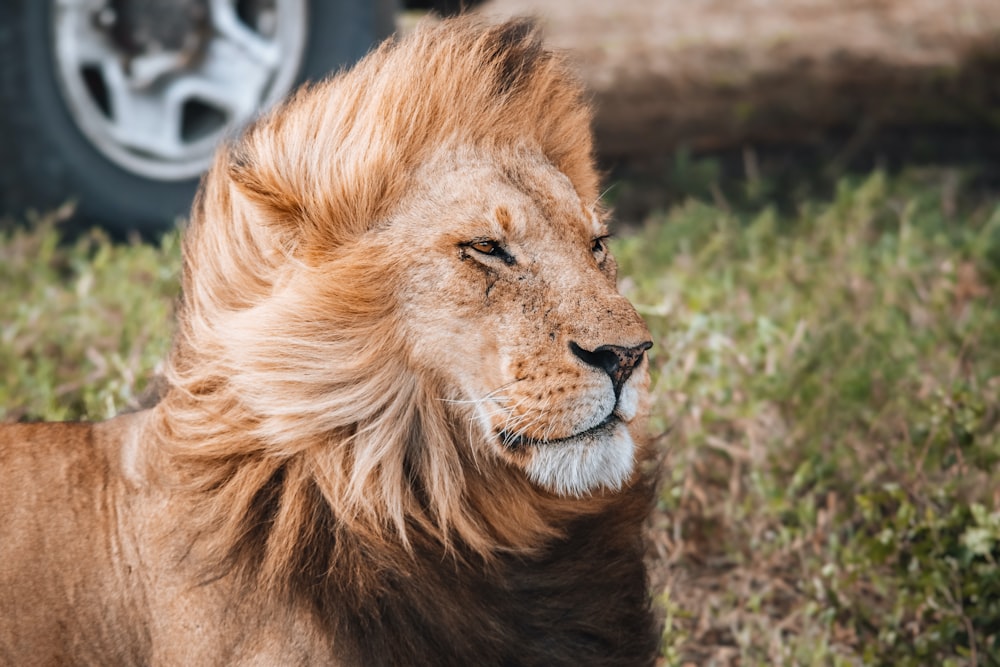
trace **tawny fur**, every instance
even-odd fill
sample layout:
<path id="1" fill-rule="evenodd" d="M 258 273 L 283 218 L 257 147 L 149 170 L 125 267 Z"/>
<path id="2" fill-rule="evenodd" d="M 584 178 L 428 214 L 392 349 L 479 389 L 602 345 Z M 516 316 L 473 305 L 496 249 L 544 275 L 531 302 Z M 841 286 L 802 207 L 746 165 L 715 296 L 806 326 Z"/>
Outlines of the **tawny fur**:
<path id="1" fill-rule="evenodd" d="M 1 608 L 8 620 L 29 606 L 38 624 L 69 628 L 64 635 L 15 620 L 0 627 L 0 661 L 17 663 L 46 644 L 43 663 L 280 664 L 647 664 L 657 645 L 645 592 L 640 529 L 650 498 L 643 416 L 648 408 L 646 365 L 641 363 L 618 398 L 608 379 L 570 350 L 642 346 L 649 335 L 636 312 L 614 289 L 614 262 L 603 247 L 587 107 L 563 60 L 544 50 L 527 22 L 485 28 L 463 17 L 384 45 L 352 70 L 303 90 L 220 152 L 202 187 L 184 243 L 183 297 L 162 400 L 154 409 L 96 426 L 16 426 L 0 431 L 3 450 L 24 490 L 0 493 L 6 506 L 27 502 L 29 469 L 87 465 L 72 482 L 62 473 L 39 476 L 43 499 L 14 528 L 33 536 L 25 549 L 0 546 L 0 584 L 12 587 Z M 559 478 L 562 464 L 603 450 L 599 437 L 577 438 L 613 409 L 616 420 L 603 433 L 620 443 L 613 458 L 627 475 L 580 466 L 570 494 L 555 493 L 529 474 Z M 43 550 L 62 550 L 79 560 L 90 584 L 49 582 L 36 601 L 31 577 L 45 577 Z M 512 261 L 476 254 L 469 242 L 501 239 Z M 86 589 L 85 613 L 61 598 Z M 576 443 L 542 465 L 542 450 Z M 61 517 L 52 536 L 44 537 L 47 512 Z M 58 490 L 66 482 L 94 489 Z"/>

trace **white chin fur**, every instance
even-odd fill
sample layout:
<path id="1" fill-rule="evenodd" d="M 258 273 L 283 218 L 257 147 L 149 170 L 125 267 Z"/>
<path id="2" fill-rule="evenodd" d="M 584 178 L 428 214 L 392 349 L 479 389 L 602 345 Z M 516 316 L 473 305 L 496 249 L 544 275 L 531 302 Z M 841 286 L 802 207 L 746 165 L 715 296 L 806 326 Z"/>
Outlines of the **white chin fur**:
<path id="1" fill-rule="evenodd" d="M 532 459 L 526 469 L 528 477 L 535 483 L 555 493 L 565 496 L 581 496 L 602 487 L 618 491 L 631 475 L 634 467 L 634 443 L 624 423 L 619 422 L 610 435 L 602 437 L 586 436 L 556 443 L 536 445 Z"/>
<path id="2" fill-rule="evenodd" d="M 638 389 L 631 383 L 626 383 L 622 389 L 618 401 L 616 411 L 623 420 L 628 421 L 632 420 L 637 416 L 640 399 L 640 394 Z"/>

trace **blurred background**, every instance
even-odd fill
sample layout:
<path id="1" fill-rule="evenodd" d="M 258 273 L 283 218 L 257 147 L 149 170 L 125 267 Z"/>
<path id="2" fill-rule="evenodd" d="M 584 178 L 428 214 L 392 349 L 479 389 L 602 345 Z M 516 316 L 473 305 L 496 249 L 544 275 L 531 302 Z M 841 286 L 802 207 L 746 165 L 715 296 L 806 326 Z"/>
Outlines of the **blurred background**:
<path id="1" fill-rule="evenodd" d="M 405 30 L 430 10 L 446 15 L 464 7 L 493 19 L 524 15 L 537 16 L 552 46 L 568 51 L 593 94 L 599 158 L 614 180 L 630 181 L 615 196 L 619 217 L 632 223 L 690 189 L 724 188 L 727 178 L 767 175 L 774 184 L 801 180 L 804 164 L 820 167 L 809 176 L 830 178 L 845 170 L 928 162 L 995 163 L 1000 152 L 997 129 L 1000 92 L 1000 4 L 994 0 L 660 0 L 581 1 L 513 0 L 462 3 L 454 0 L 10 0 L 0 10 L 0 211 L 10 218 L 75 201 L 77 216 L 116 229 L 162 230 L 186 214 L 197 180 L 218 141 L 305 79 L 316 79 L 351 63 L 399 26 Z M 688 163 L 704 155 L 713 159 L 698 166 Z"/>
<path id="2" fill-rule="evenodd" d="M 1000 3 L 992 0 L 726 0 L 573 2 L 537 0 L 496 0 L 479 10 L 491 16 L 540 15 L 552 44 L 571 52 L 595 98 L 597 147 L 604 166 L 629 184 L 615 201 L 620 219 L 638 221 L 650 211 L 694 190 L 701 194 L 723 187 L 735 177 L 754 180 L 764 174 L 775 188 L 768 196 L 785 198 L 804 177 L 828 181 L 846 170 L 865 171 L 880 166 L 898 170 L 903 164 L 952 162 L 990 166 L 993 183 L 1000 154 Z M 706 156 L 699 167 L 690 162 Z M 655 187 L 641 189 L 651 179 Z"/>
<path id="3" fill-rule="evenodd" d="M 394 0 L 12 0 L 0 6 L 0 212 L 19 217 L 27 210 L 51 208 L 71 201 L 77 221 L 96 223 L 116 232 L 161 232 L 187 213 L 197 183 L 217 144 L 304 80 L 316 80 L 352 63 L 394 31 L 401 4 Z M 447 12 L 450 2 L 442 0 L 439 8 Z"/>
<path id="4" fill-rule="evenodd" d="M 652 330 L 653 438 L 661 457 L 662 485 L 648 528 L 651 592 L 664 624 L 661 665 L 787 665 L 1000 666 L 1000 20 L 999 0 L 494 0 L 464 5 L 491 20 L 527 14 L 537 17 L 551 46 L 567 52 L 593 96 L 598 156 L 614 215 L 621 290 L 634 301 Z M 0 3 L 0 420 L 100 419 L 137 407 L 169 345 L 180 261 L 178 232 L 201 174 L 218 142 L 301 81 L 347 67 L 387 34 L 460 9 L 460 2 L 369 0 L 5 0 Z"/>

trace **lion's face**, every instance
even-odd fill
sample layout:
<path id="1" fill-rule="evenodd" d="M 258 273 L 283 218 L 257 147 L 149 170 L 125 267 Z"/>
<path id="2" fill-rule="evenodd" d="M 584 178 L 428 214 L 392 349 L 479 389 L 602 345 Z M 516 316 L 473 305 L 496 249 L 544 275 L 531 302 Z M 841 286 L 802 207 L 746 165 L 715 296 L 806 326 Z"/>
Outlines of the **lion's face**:
<path id="1" fill-rule="evenodd" d="M 607 247 L 607 228 L 594 212 L 595 202 L 582 202 L 566 177 L 545 161 L 518 153 L 503 160 L 450 154 L 423 169 L 420 183 L 394 220 L 375 233 L 383 252 L 394 254 L 393 263 L 401 272 L 399 298 L 412 364 L 441 378 L 452 394 L 444 398 L 483 435 L 489 451 L 521 467 L 532 481 L 561 495 L 580 495 L 603 487 L 617 490 L 634 469 L 634 433 L 638 434 L 647 405 L 649 332 L 631 304 L 616 291 L 616 264 Z"/>

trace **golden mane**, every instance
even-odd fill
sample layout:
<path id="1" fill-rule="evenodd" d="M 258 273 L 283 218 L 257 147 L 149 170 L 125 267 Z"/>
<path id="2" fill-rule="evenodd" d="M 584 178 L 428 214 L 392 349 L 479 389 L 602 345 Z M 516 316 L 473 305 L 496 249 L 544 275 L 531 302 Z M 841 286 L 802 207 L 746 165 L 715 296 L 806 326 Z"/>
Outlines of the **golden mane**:
<path id="1" fill-rule="evenodd" d="M 595 514 L 617 500 L 610 494 L 569 501 L 541 490 L 506 465 L 477 466 L 467 414 L 451 403 L 453 388 L 408 366 L 393 291 L 392 267 L 359 237 L 388 218 L 421 164 L 442 147 L 530 150 L 543 156 L 567 176 L 583 201 L 596 201 L 598 181 L 591 156 L 590 117 L 581 88 L 560 59 L 544 49 L 529 22 L 482 28 L 466 18 L 427 28 L 381 47 L 352 69 L 303 91 L 258 121 L 220 155 L 204 181 L 184 244 L 183 293 L 175 342 L 165 371 L 169 387 L 152 420 L 162 458 L 160 470 L 175 469 L 209 553 L 213 561 L 239 567 L 251 563 L 256 579 L 280 587 L 296 584 L 288 578 L 355 566 L 359 548 L 374 563 L 404 561 L 415 545 L 442 544 L 461 554 L 529 553 L 559 534 L 571 519 Z M 330 550 L 316 561 L 312 552 Z"/>
<path id="2" fill-rule="evenodd" d="M 617 291 L 615 262 L 605 243 L 607 228 L 594 209 L 596 182 L 582 90 L 524 21 L 491 27 L 464 18 L 442 22 L 379 49 L 354 69 L 300 93 L 222 150 L 201 189 L 184 245 L 183 298 L 159 404 L 100 423 L 0 426 L 0 502 L 10 509 L 0 543 L 0 627 L 0 654 L 20 663 L 157 664 L 516 665 L 629 667 L 655 664 L 658 636 L 647 587 L 642 527 L 654 496 L 646 459 L 650 332 L 633 306 Z"/>

